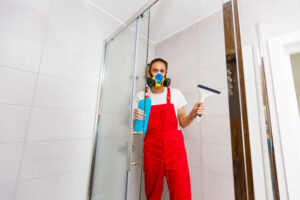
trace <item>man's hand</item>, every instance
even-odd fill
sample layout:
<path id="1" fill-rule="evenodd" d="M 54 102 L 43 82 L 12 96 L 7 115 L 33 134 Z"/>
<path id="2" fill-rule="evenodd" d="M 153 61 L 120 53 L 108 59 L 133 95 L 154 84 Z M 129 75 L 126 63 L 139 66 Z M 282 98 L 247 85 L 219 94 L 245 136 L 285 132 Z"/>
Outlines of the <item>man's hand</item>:
<path id="1" fill-rule="evenodd" d="M 137 108 L 135 109 L 134 110 L 133 115 L 133 119 L 136 120 L 136 119 L 140 120 L 144 120 L 145 116 L 145 114 L 143 110 Z"/>
<path id="2" fill-rule="evenodd" d="M 197 102 L 194 106 L 189 115 L 186 115 L 184 108 L 185 107 L 180 107 L 182 108 L 178 109 L 178 119 L 180 124 L 182 128 L 185 128 L 190 125 L 192 121 L 196 118 L 197 114 L 199 114 L 203 115 L 205 112 L 205 106 L 203 102 Z"/>
<path id="3" fill-rule="evenodd" d="M 189 114 L 192 119 L 196 118 L 197 114 L 201 114 L 203 116 L 205 112 L 205 106 L 203 102 L 197 102 L 194 106 L 190 113 L 191 114 Z"/>

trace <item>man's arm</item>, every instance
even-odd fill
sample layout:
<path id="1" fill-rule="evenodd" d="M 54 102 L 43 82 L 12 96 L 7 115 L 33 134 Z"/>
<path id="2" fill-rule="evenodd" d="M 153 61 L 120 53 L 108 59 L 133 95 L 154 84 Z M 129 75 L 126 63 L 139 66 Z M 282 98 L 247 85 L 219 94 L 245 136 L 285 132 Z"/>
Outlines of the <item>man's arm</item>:
<path id="1" fill-rule="evenodd" d="M 197 113 L 198 114 L 204 115 L 205 111 L 205 107 L 203 102 L 200 102 L 196 103 L 190 113 L 187 116 L 184 107 L 179 108 L 177 111 L 178 119 L 180 124 L 182 128 L 185 128 L 191 124 L 193 120 L 197 117 Z"/>

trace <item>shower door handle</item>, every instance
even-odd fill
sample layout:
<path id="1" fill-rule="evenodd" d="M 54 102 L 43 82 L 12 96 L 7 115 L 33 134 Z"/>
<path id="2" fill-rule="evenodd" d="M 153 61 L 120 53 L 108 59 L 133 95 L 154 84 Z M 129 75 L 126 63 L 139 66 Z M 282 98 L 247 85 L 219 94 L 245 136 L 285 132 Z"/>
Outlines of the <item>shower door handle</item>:
<path id="1" fill-rule="evenodd" d="M 142 164 L 136 161 L 130 161 L 132 160 L 133 146 L 133 136 L 141 136 L 139 135 L 143 136 L 143 133 L 141 132 L 137 132 L 133 131 L 132 127 L 129 135 L 128 148 L 128 171 L 132 170 L 131 169 L 131 166 L 139 165 Z"/>

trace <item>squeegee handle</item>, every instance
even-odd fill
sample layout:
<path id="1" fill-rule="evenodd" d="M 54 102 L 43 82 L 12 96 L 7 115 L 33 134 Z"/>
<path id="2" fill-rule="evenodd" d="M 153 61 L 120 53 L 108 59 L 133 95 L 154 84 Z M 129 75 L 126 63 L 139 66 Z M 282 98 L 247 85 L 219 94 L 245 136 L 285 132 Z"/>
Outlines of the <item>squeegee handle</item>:
<path id="1" fill-rule="evenodd" d="M 199 122 L 202 116 L 201 114 L 197 114 L 197 122 Z"/>

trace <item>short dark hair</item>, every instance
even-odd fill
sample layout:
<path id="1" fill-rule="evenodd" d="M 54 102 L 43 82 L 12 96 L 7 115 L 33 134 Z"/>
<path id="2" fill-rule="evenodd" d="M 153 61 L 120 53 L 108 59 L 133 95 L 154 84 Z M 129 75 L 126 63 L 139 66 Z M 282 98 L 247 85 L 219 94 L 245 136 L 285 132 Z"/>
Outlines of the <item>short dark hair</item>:
<path id="1" fill-rule="evenodd" d="M 164 63 L 166 67 L 166 72 L 168 68 L 168 62 L 165 60 L 161 58 L 156 58 L 152 60 L 149 65 L 149 71 L 151 74 L 151 69 L 152 65 L 156 62 L 163 62 Z"/>

